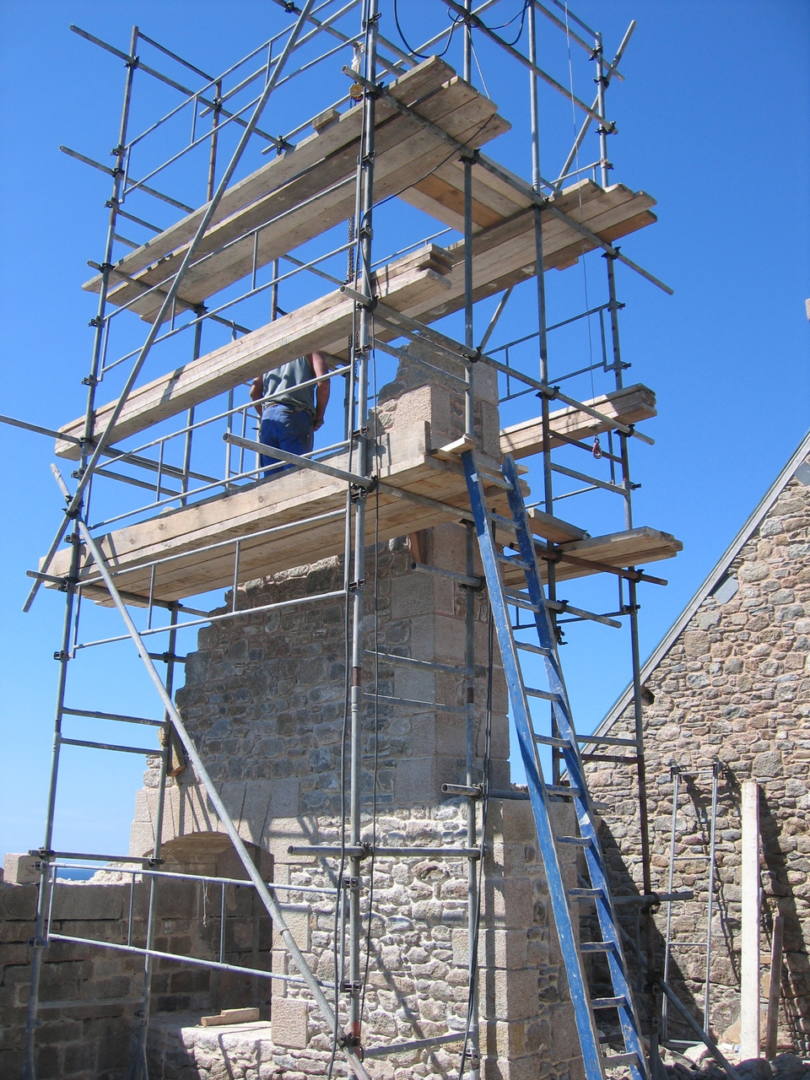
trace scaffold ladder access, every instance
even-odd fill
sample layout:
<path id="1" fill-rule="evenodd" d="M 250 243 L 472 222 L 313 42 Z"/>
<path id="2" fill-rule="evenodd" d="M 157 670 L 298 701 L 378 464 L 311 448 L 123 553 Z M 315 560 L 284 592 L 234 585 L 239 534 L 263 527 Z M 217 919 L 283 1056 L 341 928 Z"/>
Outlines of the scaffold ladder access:
<path id="1" fill-rule="evenodd" d="M 536 562 L 535 551 L 515 463 L 507 456 L 500 470 L 481 466 L 473 450 L 463 453 L 463 462 L 492 614 L 502 659 L 511 708 L 524 764 L 539 850 L 543 861 L 554 918 L 566 973 L 587 1080 L 603 1080 L 606 1068 L 628 1067 L 634 1080 L 648 1080 L 648 1071 L 641 1044 L 639 1024 L 633 1004 L 619 930 L 610 895 L 606 868 L 600 845 L 558 655 L 555 636 Z M 519 656 L 523 644 L 514 637 L 509 608 L 517 601 L 522 611 L 532 611 L 547 682 L 545 690 L 526 685 Z M 561 848 L 571 844 L 581 851 L 589 885 L 584 888 L 567 888 L 561 864 Z M 623 1053 L 603 1055 L 593 1015 L 617 1017 L 624 1045 Z M 608 996 L 592 997 L 585 974 L 585 957 L 604 955 L 612 989 Z M 543 777 L 539 748 L 546 746 L 560 751 L 567 774 L 568 784 L 547 784 Z M 576 924 L 581 900 L 594 905 L 600 941 L 581 941 Z M 576 835 L 560 835 L 552 819 L 553 803 L 570 800 L 576 822 Z M 506 486 L 512 520 L 488 510 L 484 484 Z M 553 723 L 551 733 L 541 732 L 529 702 L 550 702 Z M 520 568 L 525 583 L 518 597 L 504 587 L 502 568 Z M 495 527 L 513 534 L 508 544 L 517 554 L 504 554 L 495 540 Z M 538 645 L 531 644 L 527 651 L 536 656 Z"/>

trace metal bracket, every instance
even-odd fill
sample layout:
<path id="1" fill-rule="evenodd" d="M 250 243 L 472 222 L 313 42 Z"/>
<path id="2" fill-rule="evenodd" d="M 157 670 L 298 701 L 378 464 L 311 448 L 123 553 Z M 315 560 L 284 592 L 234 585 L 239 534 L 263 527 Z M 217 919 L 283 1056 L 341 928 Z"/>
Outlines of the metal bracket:
<path id="1" fill-rule="evenodd" d="M 538 390 L 536 396 L 544 398 L 550 401 L 556 399 L 560 391 L 560 386 L 545 386 Z"/>

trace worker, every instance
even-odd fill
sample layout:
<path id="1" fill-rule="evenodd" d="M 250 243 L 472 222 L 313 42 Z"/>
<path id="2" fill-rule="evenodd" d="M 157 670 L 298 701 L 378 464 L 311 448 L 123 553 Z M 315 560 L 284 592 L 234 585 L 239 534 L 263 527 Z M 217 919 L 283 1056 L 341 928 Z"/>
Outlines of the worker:
<path id="1" fill-rule="evenodd" d="M 330 392 L 330 381 L 327 377 L 317 383 L 311 383 L 314 379 L 328 375 L 328 365 L 322 354 L 316 352 L 299 357 L 255 378 L 250 389 L 250 400 L 257 402 L 256 407 L 261 418 L 260 437 L 261 442 L 298 455 L 304 455 L 312 450 L 315 431 L 322 426 Z M 260 454 L 260 465 L 266 477 L 283 470 L 267 468 L 279 460 L 270 455 Z"/>

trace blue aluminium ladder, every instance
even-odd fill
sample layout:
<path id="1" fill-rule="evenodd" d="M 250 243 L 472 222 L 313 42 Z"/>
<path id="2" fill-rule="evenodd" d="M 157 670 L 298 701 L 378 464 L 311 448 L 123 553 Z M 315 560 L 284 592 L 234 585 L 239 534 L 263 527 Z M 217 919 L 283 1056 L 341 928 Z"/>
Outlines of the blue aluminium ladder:
<path id="1" fill-rule="evenodd" d="M 525 770 L 540 854 L 543 860 L 554 918 L 576 1021 L 586 1080 L 603 1080 L 606 1068 L 628 1067 L 633 1080 L 648 1080 L 649 1074 L 641 1044 L 639 1024 L 632 1001 L 626 967 L 582 763 L 557 650 L 557 643 L 536 563 L 535 549 L 514 461 L 506 456 L 501 469 L 479 466 L 473 450 L 462 456 L 492 613 Z M 588 888 L 565 888 L 558 849 L 568 843 L 582 850 L 590 884 Z M 624 1042 L 624 1052 L 605 1057 L 601 1052 L 593 1013 L 610 1010 L 618 1019 Z M 596 953 L 605 956 L 613 990 L 610 997 L 591 997 L 583 969 L 583 956 Z M 570 786 L 545 783 L 538 750 L 542 745 L 559 751 L 567 771 Z M 577 836 L 555 835 L 549 811 L 553 802 L 562 799 L 572 800 L 577 826 Z M 574 913 L 582 902 L 594 903 L 601 941 L 579 942 Z M 526 686 L 520 663 L 521 650 L 544 657 L 547 690 Z M 533 614 L 539 645 L 516 641 L 509 613 L 510 604 Z M 507 492 L 511 519 L 488 510 L 484 486 L 494 485 Z M 553 721 L 552 735 L 538 732 L 530 702 L 550 702 Z M 525 581 L 517 594 L 507 591 L 501 572 L 506 567 L 519 570 Z M 495 528 L 509 532 L 508 546 L 520 554 L 504 555 L 495 539 Z"/>

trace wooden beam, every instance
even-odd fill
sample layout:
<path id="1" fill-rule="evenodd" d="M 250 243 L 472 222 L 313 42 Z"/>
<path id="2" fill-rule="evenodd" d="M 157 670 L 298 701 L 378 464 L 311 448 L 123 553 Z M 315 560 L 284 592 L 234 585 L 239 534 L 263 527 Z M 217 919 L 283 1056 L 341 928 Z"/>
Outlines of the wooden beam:
<path id="1" fill-rule="evenodd" d="M 354 303 L 337 289 L 262 327 L 132 391 L 112 435 L 112 440 L 116 442 L 229 389 L 304 353 L 319 351 L 340 355 L 345 352 L 347 336 L 351 333 Z M 406 258 L 377 276 L 377 290 L 380 296 L 400 310 L 409 309 L 429 291 L 434 296 L 444 288 L 444 277 L 425 266 L 425 250 Z M 79 456 L 75 442 L 68 441 L 81 435 L 83 420 L 78 419 L 61 429 L 67 440 L 56 442 L 57 455 L 75 459 Z M 114 401 L 98 408 L 95 418 L 97 430 L 104 429 L 115 406 Z"/>
<path id="2" fill-rule="evenodd" d="M 783 927 L 784 919 L 782 913 L 778 912 L 774 916 L 773 921 L 770 963 L 768 995 L 766 1017 L 765 1054 L 766 1059 L 771 1060 L 776 1056 L 777 1048 L 779 1012 L 783 958 Z"/>
<path id="3" fill-rule="evenodd" d="M 550 433 L 550 448 L 563 445 L 565 440 L 559 436 L 581 441 L 615 428 L 618 424 L 629 425 L 656 415 L 655 393 L 641 384 L 635 384 L 589 400 L 583 403 L 606 416 L 605 420 L 597 419 L 586 412 L 573 406 L 554 411 L 549 415 Z M 545 449 L 541 420 L 534 418 L 511 426 L 502 430 L 500 440 L 501 452 L 517 459 L 541 452 Z"/>

